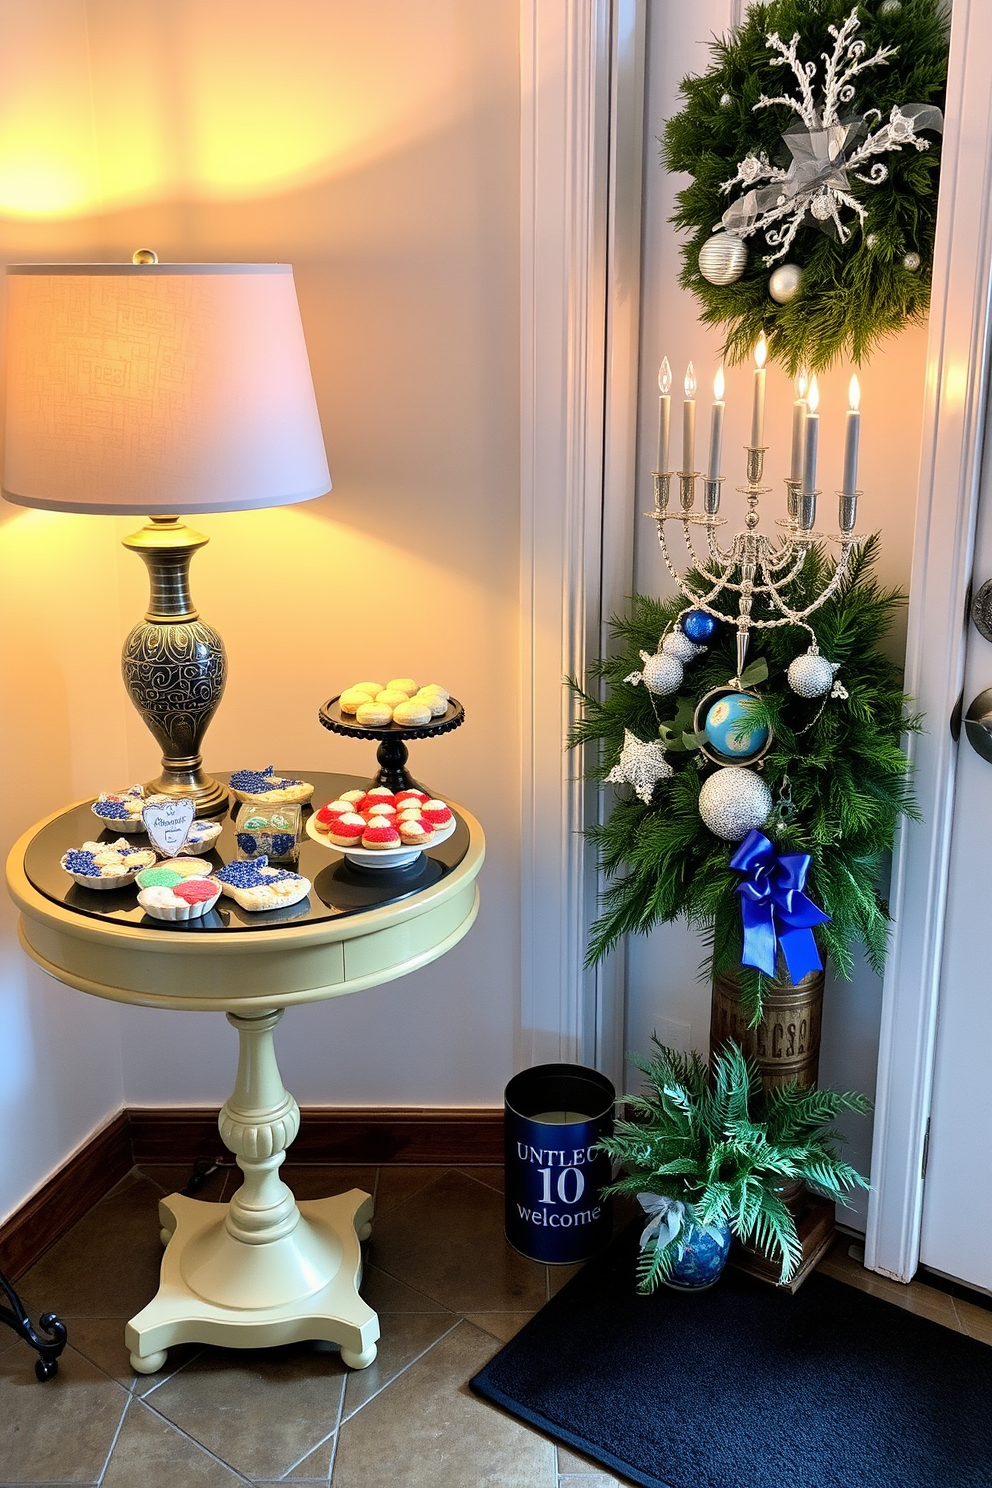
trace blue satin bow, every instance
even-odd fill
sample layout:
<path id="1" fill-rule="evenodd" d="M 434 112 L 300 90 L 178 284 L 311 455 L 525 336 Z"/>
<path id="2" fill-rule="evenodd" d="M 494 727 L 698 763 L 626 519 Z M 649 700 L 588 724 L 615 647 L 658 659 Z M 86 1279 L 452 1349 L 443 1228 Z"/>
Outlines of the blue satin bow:
<path id="1" fill-rule="evenodd" d="M 790 978 L 795 983 L 810 972 L 823 968 L 811 927 L 829 921 L 831 917 L 815 905 L 803 891 L 811 860 L 809 854 L 787 853 L 777 856 L 772 842 L 756 829 L 752 828 L 729 863 L 732 868 L 747 875 L 736 891 L 740 894 L 744 937 L 742 963 L 760 970 L 770 977 L 776 975 L 776 949 L 781 946 Z"/>

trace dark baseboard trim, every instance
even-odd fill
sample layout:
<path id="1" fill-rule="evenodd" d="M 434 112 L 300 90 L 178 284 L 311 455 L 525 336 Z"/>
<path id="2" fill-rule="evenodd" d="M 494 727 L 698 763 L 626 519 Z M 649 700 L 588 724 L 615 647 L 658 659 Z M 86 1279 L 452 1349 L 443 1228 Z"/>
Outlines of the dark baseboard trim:
<path id="1" fill-rule="evenodd" d="M 103 1127 L 0 1227 L 0 1270 L 16 1281 L 136 1164 L 190 1165 L 198 1158 L 228 1157 L 217 1132 L 218 1108 L 135 1108 L 122 1110 Z M 300 1132 L 290 1151 L 289 1162 L 313 1165 L 362 1164 L 416 1164 L 485 1165 L 503 1162 L 503 1111 L 497 1108 L 344 1108 L 304 1107 Z"/>
<path id="2" fill-rule="evenodd" d="M 12 1280 L 16 1280 L 129 1171 L 134 1164 L 131 1149 L 129 1112 L 122 1110 L 100 1129 L 34 1194 L 0 1226 L 0 1269 Z"/>
<path id="3" fill-rule="evenodd" d="M 355 1108 L 304 1107 L 300 1129 L 286 1160 L 291 1163 L 324 1164 L 358 1163 L 449 1164 L 486 1164 L 503 1162 L 503 1113 L 501 1109 Z M 129 1114 L 134 1163 L 189 1164 L 199 1157 L 227 1155 L 217 1131 L 218 1108 L 132 1109 Z"/>

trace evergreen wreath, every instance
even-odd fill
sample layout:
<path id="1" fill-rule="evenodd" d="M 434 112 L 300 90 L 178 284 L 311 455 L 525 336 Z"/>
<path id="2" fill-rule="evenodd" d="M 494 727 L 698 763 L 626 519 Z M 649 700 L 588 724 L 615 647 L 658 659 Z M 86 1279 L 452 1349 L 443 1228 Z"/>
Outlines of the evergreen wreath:
<path id="1" fill-rule="evenodd" d="M 816 941 L 841 977 L 851 977 L 854 944 L 863 944 L 871 966 L 881 972 L 887 951 L 888 908 L 877 884 L 901 814 L 916 816 L 901 734 L 921 727 L 918 717 L 907 714 L 900 669 L 877 648 L 905 597 L 879 585 L 872 572 L 881 544 L 876 533 L 852 555 L 846 576 L 809 621 L 824 656 L 840 664 L 839 677 L 849 696 L 803 699 L 790 688 L 786 673 L 798 650 L 793 626 L 754 633 L 768 675 L 748 716 L 749 725 L 770 725 L 774 740 L 762 763 L 762 775 L 773 793 L 791 792 L 790 811 L 772 815 L 775 849 L 810 855 L 807 891 L 832 919 L 816 928 Z M 765 976 L 741 963 L 743 936 L 738 891 L 742 876 L 729 865 L 739 844 L 716 837 L 702 821 L 697 803 L 708 762 L 695 748 L 690 719 L 697 701 L 737 672 L 735 615 L 718 627 L 707 654 L 692 663 L 693 697 L 658 697 L 626 680 L 645 650 L 652 653 L 686 607 L 681 596 L 665 601 L 634 594 L 628 614 L 611 622 L 618 649 L 589 669 L 596 691 L 569 683 L 582 702 L 582 717 L 571 732 L 570 746 L 593 745 L 598 755 L 587 775 L 603 781 L 616 764 L 628 730 L 642 741 L 665 739 L 665 761 L 672 767 L 644 801 L 628 790 L 619 794 L 607 821 L 587 831 L 610 883 L 603 894 L 601 915 L 592 928 L 587 962 L 594 965 L 627 934 L 681 918 L 702 932 L 710 948 L 706 970 L 710 975 L 739 970 L 742 1001 L 755 1022 L 760 1021 Z M 822 549 L 813 547 L 792 592 L 798 607 L 822 593 L 834 568 Z"/>
<path id="2" fill-rule="evenodd" d="M 703 322 L 726 327 L 725 356 L 730 363 L 746 359 L 763 331 L 770 354 L 794 377 L 800 369 L 821 372 L 842 355 L 860 363 L 883 336 L 924 318 L 929 304 L 939 169 L 939 116 L 946 82 L 947 24 L 945 0 L 775 0 L 751 6 L 741 27 L 713 44 L 714 64 L 702 77 L 689 77 L 680 85 L 686 106 L 667 122 L 661 143 L 661 163 L 671 171 L 688 172 L 694 180 L 679 194 L 674 223 L 693 234 L 684 245 L 681 283 L 701 301 Z M 725 249 L 737 256 L 732 268 L 722 259 L 715 283 L 700 271 L 699 254 L 731 208 Z M 789 272 L 774 284 L 780 303 L 770 293 L 770 271 Z M 820 126 L 834 118 L 836 134 Z M 734 214 L 745 226 L 734 234 Z"/>

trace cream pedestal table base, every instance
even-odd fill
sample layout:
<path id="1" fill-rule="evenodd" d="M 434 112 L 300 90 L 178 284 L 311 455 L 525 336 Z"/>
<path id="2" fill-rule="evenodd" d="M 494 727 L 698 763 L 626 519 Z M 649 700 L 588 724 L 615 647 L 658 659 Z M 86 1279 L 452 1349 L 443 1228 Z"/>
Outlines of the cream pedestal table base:
<path id="1" fill-rule="evenodd" d="M 370 1232 L 373 1200 L 361 1190 L 298 1204 L 279 1172 L 300 1124 L 300 1108 L 281 1083 L 272 1034 L 286 1006 L 344 995 L 394 979 L 437 959 L 467 933 L 478 911 L 477 875 L 485 853 L 479 823 L 457 808 L 470 840 L 461 861 L 430 887 L 367 911 L 244 933 L 175 933 L 79 912 L 39 891 L 25 870 L 25 856 L 47 827 L 49 837 L 78 807 L 42 821 L 16 844 L 7 863 L 8 886 L 21 911 L 20 942 L 33 960 L 61 981 L 101 997 L 150 1007 L 224 1011 L 238 1032 L 240 1048 L 235 1089 L 220 1112 L 219 1131 L 245 1178 L 229 1204 L 208 1203 L 173 1194 L 159 1205 L 164 1251 L 159 1292 L 127 1325 L 126 1339 L 134 1369 L 147 1374 L 163 1367 L 169 1347 L 191 1341 L 235 1347 L 265 1347 L 313 1338 L 337 1343 L 344 1363 L 359 1370 L 375 1360 L 378 1317 L 360 1296 L 361 1242 Z M 340 793 L 350 783 L 344 777 L 328 777 Z"/>

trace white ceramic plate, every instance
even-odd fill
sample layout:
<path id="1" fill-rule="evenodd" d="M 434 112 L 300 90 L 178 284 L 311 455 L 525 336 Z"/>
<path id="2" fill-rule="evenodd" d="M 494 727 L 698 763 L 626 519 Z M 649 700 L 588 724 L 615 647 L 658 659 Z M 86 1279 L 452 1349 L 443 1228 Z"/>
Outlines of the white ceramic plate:
<path id="1" fill-rule="evenodd" d="M 338 854 L 361 867 L 386 869 L 405 866 L 415 861 L 424 851 L 423 847 L 405 846 L 400 848 L 375 850 L 359 848 L 345 848 L 332 843 L 325 834 L 318 831 L 314 813 L 306 822 L 306 833 L 316 842 L 331 852 Z M 436 831 L 430 842 L 425 847 L 430 848 L 448 839 L 456 829 L 457 821 L 454 817 L 448 825 Z"/>

